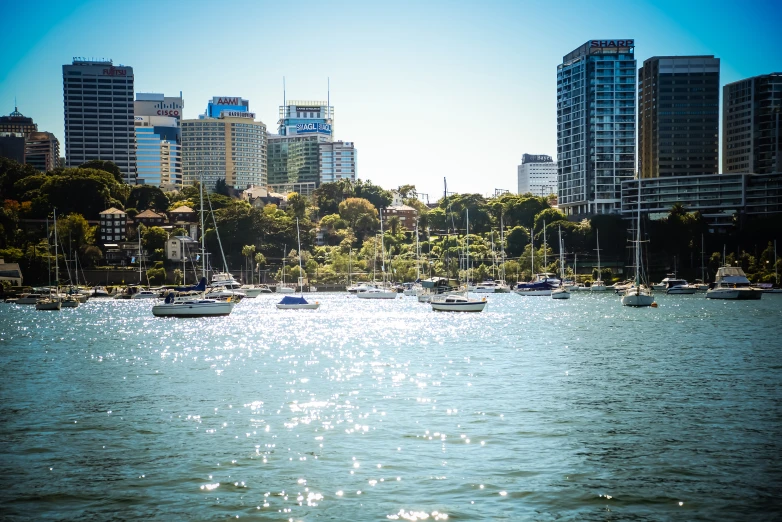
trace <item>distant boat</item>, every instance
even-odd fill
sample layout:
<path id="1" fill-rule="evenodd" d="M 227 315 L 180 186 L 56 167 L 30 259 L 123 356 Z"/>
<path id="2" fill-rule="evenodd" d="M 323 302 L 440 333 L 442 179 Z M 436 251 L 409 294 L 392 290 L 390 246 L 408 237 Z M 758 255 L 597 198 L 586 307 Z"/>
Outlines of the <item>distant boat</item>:
<path id="1" fill-rule="evenodd" d="M 739 267 L 723 266 L 718 269 L 717 275 L 715 281 L 706 292 L 706 298 L 711 299 L 746 300 L 754 300 L 761 299 L 763 292 L 761 289 L 752 287 L 743 270 Z"/>
<path id="2" fill-rule="evenodd" d="M 633 286 L 625 290 L 621 299 L 621 304 L 624 306 L 639 307 L 656 306 L 652 290 L 645 284 L 641 250 L 641 216 L 640 212 L 641 202 L 641 181 L 639 177 L 638 183 L 637 223 L 636 226 L 636 239 L 632 241 L 634 249 L 634 262 L 635 274 Z"/>
<path id="3" fill-rule="evenodd" d="M 597 267 L 598 275 L 597 280 L 593 282 L 589 288 L 589 291 L 607 291 L 608 289 L 602 280 L 601 264 L 600 259 L 599 231 L 596 229 L 597 244 L 596 253 L 597 251 L 598 263 Z"/>
<path id="4" fill-rule="evenodd" d="M 390 288 L 388 283 L 386 270 L 385 269 L 385 254 L 383 237 L 382 210 L 381 208 L 380 221 L 381 263 L 381 268 L 383 280 L 381 287 L 368 288 L 362 292 L 356 292 L 357 297 L 361 299 L 396 299 L 398 293 L 395 288 Z M 375 242 L 375 253 L 377 244 Z"/>
<path id="5" fill-rule="evenodd" d="M 567 286 L 565 286 L 564 281 L 565 276 L 564 269 L 564 251 L 562 238 L 561 233 L 561 225 L 559 228 L 559 241 L 560 263 L 560 286 L 556 289 L 552 291 L 551 296 L 554 299 L 570 299 L 571 294 Z"/>
<path id="6" fill-rule="evenodd" d="M 296 310 L 305 309 L 318 309 L 320 305 L 319 302 L 310 303 L 304 298 L 303 294 L 304 278 L 300 275 L 299 280 L 299 286 L 302 292 L 300 296 L 284 296 L 282 300 L 276 305 L 276 309 L 292 309 Z M 298 218 L 296 219 L 297 229 L 298 250 L 299 270 L 299 274 L 303 273 L 299 224 Z"/>

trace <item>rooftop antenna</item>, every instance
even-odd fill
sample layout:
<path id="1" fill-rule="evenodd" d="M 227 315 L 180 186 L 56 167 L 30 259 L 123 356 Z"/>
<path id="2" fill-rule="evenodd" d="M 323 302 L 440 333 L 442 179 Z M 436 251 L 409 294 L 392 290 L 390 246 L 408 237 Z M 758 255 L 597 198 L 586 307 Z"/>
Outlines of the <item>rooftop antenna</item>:
<path id="1" fill-rule="evenodd" d="M 287 107 L 286 98 L 286 91 L 285 76 L 283 76 L 283 83 L 284 101 L 283 106 L 286 107 Z"/>
<path id="2" fill-rule="evenodd" d="M 327 77 L 327 110 L 328 118 L 331 119 L 330 100 L 330 77 Z"/>

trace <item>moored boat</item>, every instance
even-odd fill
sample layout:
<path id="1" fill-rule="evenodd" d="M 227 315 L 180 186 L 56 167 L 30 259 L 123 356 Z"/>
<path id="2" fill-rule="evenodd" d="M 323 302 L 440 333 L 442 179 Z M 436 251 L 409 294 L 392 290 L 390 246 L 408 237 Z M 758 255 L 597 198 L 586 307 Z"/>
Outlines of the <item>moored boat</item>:
<path id="1" fill-rule="evenodd" d="M 752 300 L 761 299 L 763 292 L 761 289 L 752 287 L 743 270 L 739 267 L 723 266 L 718 269 L 715 281 L 706 292 L 706 298 L 711 299 L 746 300 Z"/>

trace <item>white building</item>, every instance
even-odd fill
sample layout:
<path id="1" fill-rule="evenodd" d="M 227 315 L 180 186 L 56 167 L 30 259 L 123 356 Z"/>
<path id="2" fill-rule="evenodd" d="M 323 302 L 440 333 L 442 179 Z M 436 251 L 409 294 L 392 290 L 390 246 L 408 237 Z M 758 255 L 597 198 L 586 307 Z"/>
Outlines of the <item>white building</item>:
<path id="1" fill-rule="evenodd" d="M 173 236 L 166 243 L 166 251 L 167 259 L 174 262 L 195 261 L 199 247 L 199 242 L 188 236 Z"/>
<path id="2" fill-rule="evenodd" d="M 543 197 L 557 193 L 557 163 L 553 161 L 551 157 L 546 155 L 538 155 L 524 154 L 522 158 L 522 163 L 518 167 L 518 194 L 523 194 L 530 193 L 534 195 Z"/>
<path id="3" fill-rule="evenodd" d="M 184 185 L 193 185 L 203 175 L 205 189 L 213 190 L 218 179 L 225 179 L 227 185 L 236 189 L 244 189 L 254 186 L 266 186 L 268 182 L 267 175 L 267 140 L 266 125 L 260 121 L 255 121 L 255 114 L 250 112 L 247 105 L 232 105 L 233 100 L 247 101 L 239 98 L 224 98 L 216 97 L 209 105 L 207 113 L 198 119 L 182 120 L 182 139 L 183 179 Z M 219 115 L 216 117 L 208 117 L 209 112 Z M 224 106 L 231 109 L 220 109 Z"/>
<path id="4" fill-rule="evenodd" d="M 320 183 L 334 182 L 343 179 L 356 180 L 357 176 L 356 166 L 357 162 L 357 151 L 354 146 L 353 142 L 336 141 L 336 142 L 319 143 L 319 159 Z"/>

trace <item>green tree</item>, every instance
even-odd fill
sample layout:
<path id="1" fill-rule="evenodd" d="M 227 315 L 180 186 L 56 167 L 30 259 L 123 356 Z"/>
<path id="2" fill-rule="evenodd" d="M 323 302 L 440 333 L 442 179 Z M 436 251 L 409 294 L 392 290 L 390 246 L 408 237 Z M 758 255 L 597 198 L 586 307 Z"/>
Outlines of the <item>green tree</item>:
<path id="1" fill-rule="evenodd" d="M 119 184 L 124 182 L 121 171 L 117 165 L 111 161 L 95 159 L 85 162 L 77 167 L 81 169 L 94 169 L 110 173 Z"/>
<path id="2" fill-rule="evenodd" d="M 58 217 L 57 226 L 58 239 L 65 248 L 72 247 L 76 249 L 81 249 L 94 243 L 97 226 L 90 226 L 85 218 L 79 214 L 73 213 L 63 217 Z"/>
<path id="3" fill-rule="evenodd" d="M 308 204 L 305 197 L 296 192 L 292 192 L 287 195 L 288 210 L 291 215 L 300 219 L 304 218 L 306 214 Z"/>
<path id="4" fill-rule="evenodd" d="M 393 197 L 390 191 L 384 189 L 368 180 L 357 180 L 353 185 L 353 191 L 356 198 L 362 198 L 368 200 L 376 208 L 385 208 L 391 205 L 393 201 Z"/>
<path id="5" fill-rule="evenodd" d="M 165 249 L 165 245 L 168 238 L 168 234 L 163 228 L 154 226 L 152 227 L 142 227 L 142 244 L 145 250 L 149 252 L 153 252 L 159 249 Z"/>
<path id="6" fill-rule="evenodd" d="M 386 223 L 391 232 L 392 236 L 396 236 L 398 232 L 401 225 L 401 222 L 398 216 L 394 215 L 387 218 Z"/>
<path id="7" fill-rule="evenodd" d="M 378 213 L 374 205 L 368 200 L 361 198 L 349 198 L 339 204 L 339 215 L 346 220 L 357 236 L 363 239 L 366 235 L 374 233 L 379 227 Z"/>
<path id="8" fill-rule="evenodd" d="M 329 182 L 321 184 L 312 194 L 313 203 L 318 207 L 320 215 L 331 214 L 336 214 L 340 203 L 349 197 L 354 197 L 354 188 L 349 179 L 343 179 L 335 182 Z"/>
<path id="9" fill-rule="evenodd" d="M 517 257 L 521 255 L 526 247 L 530 242 L 530 238 L 528 230 L 521 226 L 516 226 L 508 230 L 505 235 L 506 245 L 506 254 L 510 257 Z"/>
<path id="10" fill-rule="evenodd" d="M 165 281 L 167 276 L 165 268 L 149 268 L 146 273 L 150 285 L 162 285 Z"/>
<path id="11" fill-rule="evenodd" d="M 225 178 L 221 178 L 216 181 L 214 189 L 215 194 L 221 195 L 229 197 L 231 194 Z"/>
<path id="12" fill-rule="evenodd" d="M 169 200 L 165 193 L 158 187 L 151 185 L 138 185 L 132 188 L 126 202 L 126 206 L 135 208 L 141 211 L 149 209 L 155 210 L 161 212 L 167 210 L 170 204 Z"/>
<path id="13" fill-rule="evenodd" d="M 256 250 L 255 245 L 243 245 L 241 252 L 245 259 L 245 271 L 250 271 L 249 268 L 252 262 L 252 258 Z"/>

